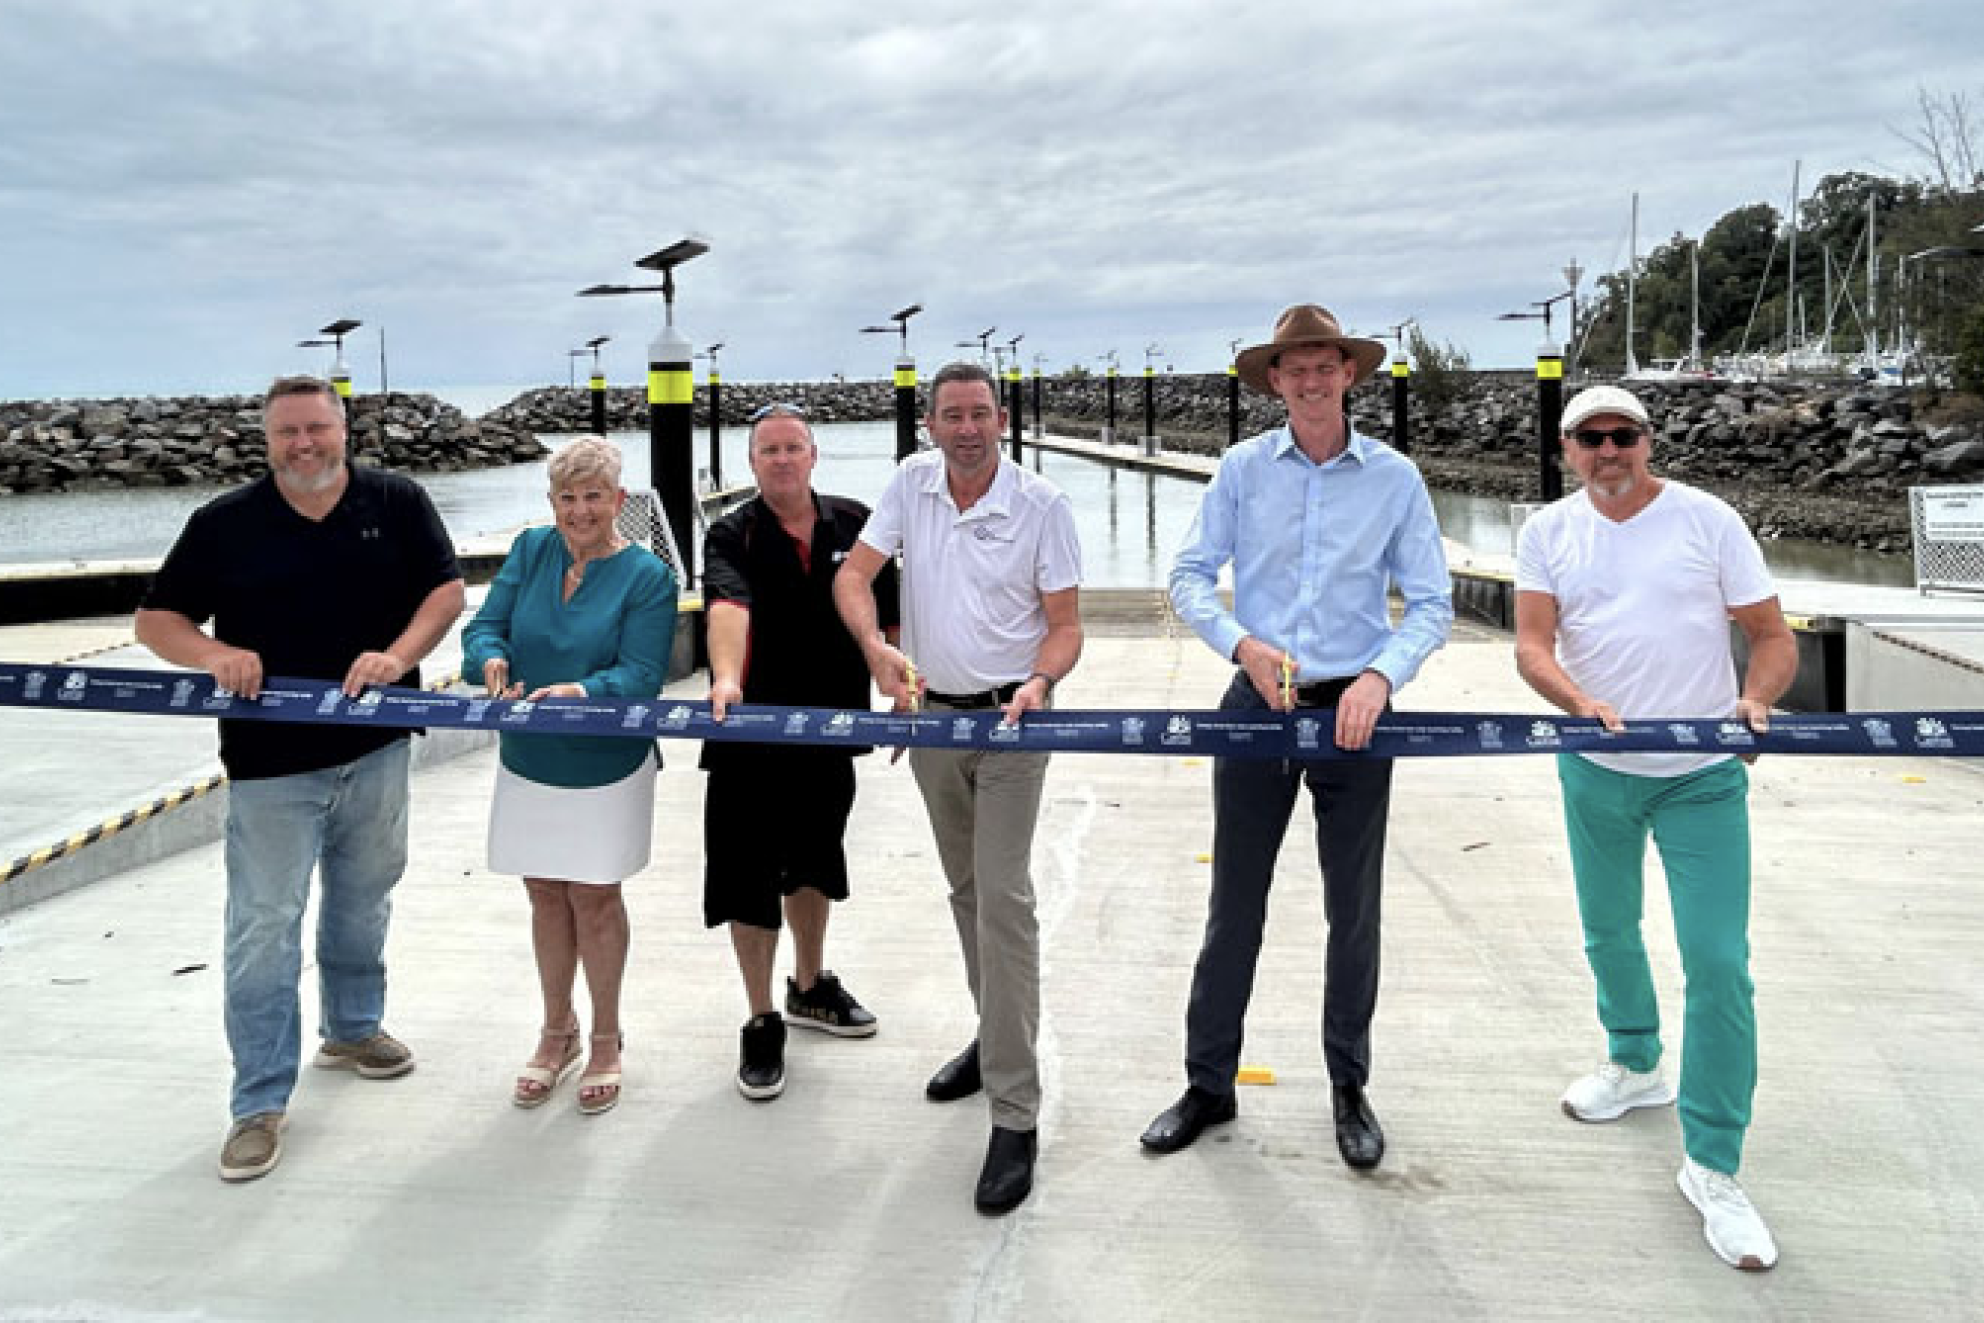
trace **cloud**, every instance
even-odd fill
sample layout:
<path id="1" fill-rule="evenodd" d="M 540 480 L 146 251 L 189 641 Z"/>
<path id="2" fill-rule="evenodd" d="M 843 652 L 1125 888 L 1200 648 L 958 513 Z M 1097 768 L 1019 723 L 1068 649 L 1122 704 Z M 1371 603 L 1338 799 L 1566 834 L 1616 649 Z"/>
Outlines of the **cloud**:
<path id="1" fill-rule="evenodd" d="M 1160 339 L 1180 370 L 1220 367 L 1230 338 L 1259 336 L 1285 302 L 1318 297 L 1364 328 L 1412 315 L 1486 364 L 1525 364 L 1535 332 L 1494 315 L 1557 291 L 1571 256 L 1593 270 L 1620 263 L 1629 195 L 1641 193 L 1643 246 L 1755 200 L 1784 206 L 1794 159 L 1808 186 L 1832 170 L 1919 170 L 1890 127 L 1911 124 L 1916 87 L 1975 92 L 1984 21 L 1968 7 L 1908 1 L 1880 14 L 1836 4 L 1515 7 L 1453 0 L 1373 10 L 1261 3 L 929 4 L 904 12 L 822 0 L 665 9 L 623 0 L 573 7 L 459 1 L 330 9 L 289 0 L 212 0 L 175 6 L 0 0 L 0 235 L 2 392 L 12 395 L 255 388 L 270 372 L 322 366 L 293 343 L 337 315 L 388 328 L 396 386 L 561 380 L 568 347 L 605 332 L 613 377 L 633 381 L 660 319 L 657 299 L 577 300 L 581 285 L 638 279 L 632 260 L 688 232 L 706 234 L 713 250 L 680 272 L 679 322 L 698 344 L 725 339 L 725 375 L 748 379 L 882 373 L 894 346 L 857 328 L 920 300 L 912 347 L 929 364 L 989 324 L 1056 367 Z"/>

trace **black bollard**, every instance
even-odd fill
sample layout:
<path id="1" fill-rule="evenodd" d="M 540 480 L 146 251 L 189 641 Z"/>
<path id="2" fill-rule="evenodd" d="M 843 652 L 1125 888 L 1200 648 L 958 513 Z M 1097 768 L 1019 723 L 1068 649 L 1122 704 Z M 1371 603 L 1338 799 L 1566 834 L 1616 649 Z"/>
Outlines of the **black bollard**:
<path id="1" fill-rule="evenodd" d="M 1103 442 L 1113 442 L 1116 437 L 1118 410 L 1118 371 L 1113 361 L 1107 370 L 1106 383 L 1106 421 L 1103 438 Z"/>
<path id="2" fill-rule="evenodd" d="M 1143 447 L 1146 454 L 1155 454 L 1157 450 L 1157 441 L 1155 407 L 1155 377 L 1154 366 L 1147 362 L 1143 379 L 1143 408 L 1144 420 Z"/>
<path id="3" fill-rule="evenodd" d="M 1391 365 L 1393 417 L 1392 424 L 1392 447 L 1401 454 L 1408 453 L 1409 405 L 1409 364 L 1404 354 L 1394 357 Z"/>
<path id="4" fill-rule="evenodd" d="M 895 459 L 899 462 L 914 454 L 918 450 L 917 427 L 917 377 L 914 359 L 905 353 L 896 361 L 894 369 L 896 438 Z"/>
<path id="5" fill-rule="evenodd" d="M 1546 342 L 1538 352 L 1536 368 L 1538 388 L 1540 484 L 1543 502 L 1555 501 L 1563 495 L 1563 481 L 1559 462 L 1563 364 L 1562 352 L 1553 344 Z"/>
<path id="6" fill-rule="evenodd" d="M 1016 463 L 1023 462 L 1023 419 L 1022 382 L 1020 371 L 1016 363 L 1007 369 L 1007 406 L 1010 417 L 1010 444 L 1011 456 Z"/>
<path id="7" fill-rule="evenodd" d="M 651 343 L 649 351 L 648 395 L 651 428 L 650 449 L 651 475 L 681 563 L 680 590 L 687 591 L 694 582 L 695 539 L 694 535 L 693 392 L 691 343 L 670 324 Z"/>
<path id="8" fill-rule="evenodd" d="M 721 452 L 721 395 L 720 374 L 712 361 L 708 379 L 708 427 L 709 433 L 711 489 L 720 492 L 723 488 Z"/>
<path id="9" fill-rule="evenodd" d="M 1239 444 L 1241 428 L 1241 384 L 1237 371 L 1237 363 L 1230 363 L 1227 370 L 1228 388 L 1228 448 Z"/>
<path id="10" fill-rule="evenodd" d="M 607 402 L 606 379 L 603 373 L 595 367 L 589 381 L 590 393 L 591 425 L 592 434 L 604 437 L 607 431 Z"/>

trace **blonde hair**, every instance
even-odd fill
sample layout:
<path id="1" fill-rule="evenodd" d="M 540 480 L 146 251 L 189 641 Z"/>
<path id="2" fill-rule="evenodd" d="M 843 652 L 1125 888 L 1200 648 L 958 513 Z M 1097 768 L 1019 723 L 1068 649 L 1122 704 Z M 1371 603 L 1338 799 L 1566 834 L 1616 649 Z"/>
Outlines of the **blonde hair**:
<path id="1" fill-rule="evenodd" d="M 595 479 L 610 487 L 619 488 L 622 462 L 618 448 L 598 435 L 583 436 L 562 448 L 552 457 L 547 466 L 550 490 L 554 492 L 570 488 Z"/>

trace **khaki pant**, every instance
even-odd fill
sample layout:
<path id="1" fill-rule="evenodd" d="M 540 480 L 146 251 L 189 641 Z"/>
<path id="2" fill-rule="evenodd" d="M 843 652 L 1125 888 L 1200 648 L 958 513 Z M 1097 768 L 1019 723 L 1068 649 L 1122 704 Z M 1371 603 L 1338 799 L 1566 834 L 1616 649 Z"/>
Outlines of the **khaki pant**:
<path id="1" fill-rule="evenodd" d="M 993 1125 L 1023 1131 L 1035 1129 L 1041 1093 L 1035 1048 L 1039 1021 L 1039 939 L 1030 862 L 1032 840 L 1049 756 L 1044 753 L 974 750 L 911 749 L 911 765 L 929 817 L 940 861 L 949 883 L 952 912 L 979 1021 L 981 1070 Z"/>

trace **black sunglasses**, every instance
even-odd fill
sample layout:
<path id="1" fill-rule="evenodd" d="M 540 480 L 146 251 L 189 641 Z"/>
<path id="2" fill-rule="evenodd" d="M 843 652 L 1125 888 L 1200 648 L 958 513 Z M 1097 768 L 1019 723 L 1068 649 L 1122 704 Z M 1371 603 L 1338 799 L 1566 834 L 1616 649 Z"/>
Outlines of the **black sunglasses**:
<path id="1" fill-rule="evenodd" d="M 769 417 L 778 416 L 795 417 L 807 422 L 808 416 L 804 408 L 798 404 L 787 402 L 772 402 L 761 407 L 749 415 L 748 421 L 754 424 Z"/>
<path id="2" fill-rule="evenodd" d="M 1578 429 L 1572 434 L 1579 445 L 1586 449 L 1595 450 L 1609 440 L 1619 449 L 1628 449 L 1636 446 L 1644 433 L 1642 427 L 1633 426 L 1605 429 Z"/>

